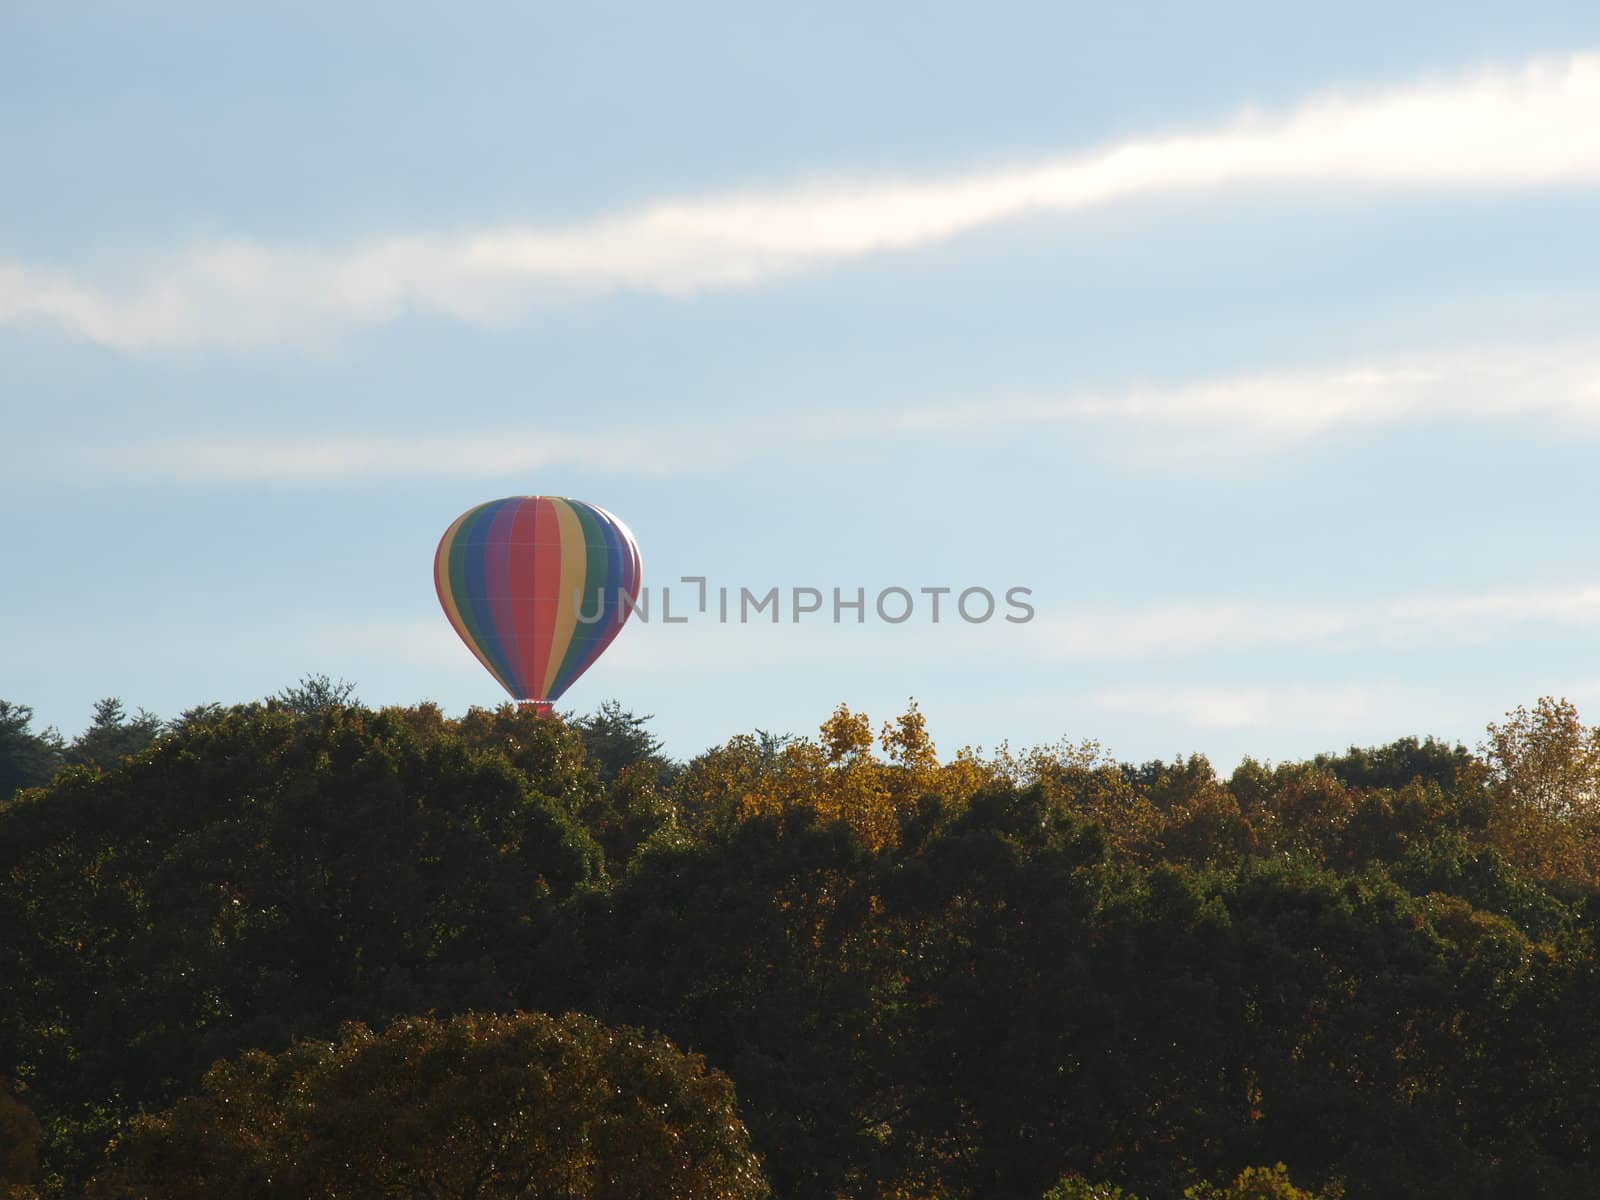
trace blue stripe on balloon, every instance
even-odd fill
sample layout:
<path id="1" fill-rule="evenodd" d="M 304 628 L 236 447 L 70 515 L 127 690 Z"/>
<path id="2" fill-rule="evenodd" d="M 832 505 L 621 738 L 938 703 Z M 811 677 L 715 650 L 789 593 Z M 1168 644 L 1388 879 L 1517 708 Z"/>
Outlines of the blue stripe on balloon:
<path id="1" fill-rule="evenodd" d="M 498 550 L 489 537 L 495 518 L 509 505 L 517 503 L 514 497 L 485 504 L 460 532 L 465 541 L 464 568 L 465 598 L 477 618 L 472 626 L 478 638 L 480 649 L 495 665 L 497 671 L 515 687 L 519 699 L 527 696 L 526 686 L 508 650 L 488 598 L 488 563 L 490 555 Z"/>
<path id="2" fill-rule="evenodd" d="M 564 691 L 593 664 L 615 634 L 622 601 L 621 592 L 625 582 L 630 558 L 622 532 L 606 514 L 590 505 L 584 505 L 601 529 L 606 553 L 605 579 L 600 583 L 602 600 L 601 618 L 586 629 L 590 636 L 582 656 L 573 660 L 551 690 L 554 698 Z"/>

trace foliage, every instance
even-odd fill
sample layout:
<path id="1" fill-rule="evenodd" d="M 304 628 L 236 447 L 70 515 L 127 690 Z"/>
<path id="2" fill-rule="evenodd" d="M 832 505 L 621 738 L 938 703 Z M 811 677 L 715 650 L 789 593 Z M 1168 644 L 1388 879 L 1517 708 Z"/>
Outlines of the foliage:
<path id="1" fill-rule="evenodd" d="M 1205 1183 L 1185 1190 L 1185 1200 L 1335 1200 L 1342 1195 L 1342 1189 L 1335 1187 L 1320 1192 L 1309 1192 L 1294 1185 L 1284 1164 L 1278 1163 L 1271 1167 L 1250 1167 L 1241 1172 L 1227 1188 Z"/>
<path id="2" fill-rule="evenodd" d="M 15 1095 L 5 1079 L 0 1079 L 0 1198 L 21 1197 L 33 1180 L 37 1171 L 39 1147 L 43 1139 L 43 1128 L 19 1096 Z"/>
<path id="3" fill-rule="evenodd" d="M 269 700 L 269 705 L 285 708 L 298 715 L 308 717 L 322 715 L 335 708 L 357 704 L 354 684 L 343 679 L 335 680 L 325 674 L 313 673 L 304 676 L 295 684 L 282 690 Z"/>
<path id="4" fill-rule="evenodd" d="M 147 748 L 162 730 L 161 718 L 142 709 L 130 717 L 119 698 L 109 697 L 96 703 L 91 725 L 67 747 L 64 758 L 68 764 L 109 771 Z"/>
<path id="5" fill-rule="evenodd" d="M 5 804 L 19 789 L 42 786 L 51 780 L 63 764 L 64 743 L 53 727 L 37 733 L 32 730 L 33 710 L 28 706 L 0 700 L 0 804 Z"/>
<path id="6" fill-rule="evenodd" d="M 414 1015 L 580 1011 L 611 1028 L 655 1030 L 733 1081 L 750 1146 L 784 1200 L 959 1200 L 1126 1196 L 1269 1197 L 1402 1195 L 1425 1199 L 1600 1195 L 1600 895 L 1593 860 L 1594 735 L 1564 701 L 1543 701 L 1493 727 L 1481 755 L 1416 737 L 1298 763 L 1243 762 L 1224 779 L 1202 755 L 1125 765 L 1090 741 L 939 756 L 917 706 L 882 724 L 842 704 L 810 739 L 741 734 L 674 771 L 643 722 L 615 704 L 576 721 L 506 705 L 449 718 L 433 704 L 373 711 L 343 700 L 300 707 L 267 704 L 193 710 L 138 753 L 100 771 L 72 770 L 0 807 L 0 1073 L 23 1080 L 40 1128 L 38 1182 L 54 1198 L 109 1170 L 104 1147 L 149 1148 L 204 1113 L 243 1079 L 309 1080 L 316 1063 L 355 1062 L 391 1035 L 338 1031 L 345 1020 L 402 1029 Z M 322 1080 L 346 1113 L 389 1091 L 331 1066 Z"/>
<path id="7" fill-rule="evenodd" d="M 1455 789 L 1470 782 L 1481 768 L 1465 746 L 1445 743 L 1433 738 L 1405 737 L 1383 746 L 1370 748 L 1352 747 L 1343 755 L 1317 755 L 1312 765 L 1327 770 L 1348 787 L 1371 789 L 1398 789 L 1418 781 L 1445 789 Z"/>
<path id="8" fill-rule="evenodd" d="M 959 804 L 999 777 L 1001 769 L 966 749 L 942 765 L 914 701 L 904 715 L 886 724 L 876 740 L 869 717 L 841 704 L 820 728 L 818 740 L 741 735 L 690 762 L 674 785 L 679 806 L 698 830 L 719 830 L 755 817 L 778 815 L 800 805 L 814 811 L 825 821 L 843 821 L 873 850 L 892 844 L 923 798 L 934 794 Z M 881 743 L 885 758 L 874 755 L 874 743 Z"/>
<path id="9" fill-rule="evenodd" d="M 596 875 L 599 853 L 554 797 L 542 793 L 500 755 L 477 752 L 451 733 L 418 736 L 405 714 L 336 708 L 314 723 L 286 710 L 252 708 L 163 740 L 145 755 L 100 777 L 72 772 L 0 812 L 0 979 L 18 983 L 0 987 L 0 1069 L 26 1067 L 38 1075 L 37 1094 L 84 1145 L 104 1140 L 131 1106 L 165 1102 L 194 1084 L 207 1063 L 247 1048 L 281 1049 L 294 1036 L 325 1036 L 342 1019 L 384 1020 L 408 1012 L 504 1007 L 561 981 L 554 956 L 540 949 L 555 936 L 557 904 Z"/>
<path id="10" fill-rule="evenodd" d="M 639 772 L 653 768 L 657 775 L 669 765 L 661 754 L 662 742 L 646 727 L 652 716 L 640 716 L 625 709 L 616 700 L 606 700 L 591 714 L 570 719 L 567 723 L 582 739 L 589 759 L 594 765 L 603 786 L 614 784 L 624 770 L 630 767 Z"/>
<path id="11" fill-rule="evenodd" d="M 1294 1185 L 1285 1166 L 1280 1163 L 1270 1167 L 1249 1167 L 1240 1172 L 1228 1186 L 1205 1183 L 1186 1188 L 1183 1194 L 1186 1200 L 1336 1200 L 1344 1194 L 1337 1184 L 1317 1192 L 1306 1191 Z M 1042 1200 L 1140 1200 L 1136 1196 L 1108 1183 L 1091 1183 L 1076 1174 L 1064 1178 L 1043 1196 Z"/>
<path id="12" fill-rule="evenodd" d="M 1493 818 L 1494 839 L 1516 866 L 1540 878 L 1590 886 L 1600 877 L 1600 728 L 1585 728 L 1570 701 L 1542 698 L 1532 711 L 1518 706 L 1503 724 L 1491 724 L 1483 750 L 1496 800 Z"/>
<path id="13" fill-rule="evenodd" d="M 1064 1177 L 1043 1196 L 1041 1200 L 1141 1200 L 1137 1196 L 1109 1183 L 1087 1181 L 1081 1176 L 1075 1174 Z"/>
<path id="14" fill-rule="evenodd" d="M 202 1093 L 157 1116 L 135 1120 L 123 1141 L 120 1164 L 90 1185 L 90 1197 L 130 1199 L 339 1196 L 357 1200 L 412 1194 L 454 1200 L 558 1196 L 574 1200 L 632 1200 L 647 1195 L 688 1200 L 760 1200 L 769 1193 L 725 1079 L 661 1038 L 608 1028 L 588 1017 L 514 1014 L 400 1019 L 380 1035 L 357 1023 L 343 1027 L 337 1042 L 301 1041 L 277 1056 L 254 1052 L 208 1071 Z"/>

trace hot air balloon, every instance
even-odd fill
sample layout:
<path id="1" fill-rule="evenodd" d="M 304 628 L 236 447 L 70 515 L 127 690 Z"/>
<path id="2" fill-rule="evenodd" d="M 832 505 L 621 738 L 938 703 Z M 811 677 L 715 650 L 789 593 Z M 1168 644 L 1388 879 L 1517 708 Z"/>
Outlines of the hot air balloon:
<path id="1" fill-rule="evenodd" d="M 606 510 L 581 501 L 551 496 L 515 496 L 480 504 L 460 516 L 444 533 L 435 556 L 434 578 L 441 605 L 460 638 L 514 700 L 546 711 L 598 658 L 622 629 L 639 595 L 643 560 L 628 526 Z"/>

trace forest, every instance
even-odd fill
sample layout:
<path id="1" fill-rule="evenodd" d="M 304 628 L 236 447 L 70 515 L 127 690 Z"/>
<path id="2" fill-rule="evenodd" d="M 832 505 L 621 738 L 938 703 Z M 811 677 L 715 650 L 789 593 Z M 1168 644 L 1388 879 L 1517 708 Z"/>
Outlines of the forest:
<path id="1" fill-rule="evenodd" d="M 1513 709 L 1472 747 L 1417 737 L 1277 764 L 1247 759 L 1223 776 L 1201 755 L 1133 765 L 1088 742 L 937 752 L 917 705 L 882 724 L 841 704 L 811 736 L 742 733 L 684 763 L 664 756 L 647 719 L 611 702 L 589 715 L 362 705 L 349 685 L 315 676 L 255 704 L 199 706 L 169 720 L 103 700 L 88 731 L 68 742 L 17 701 L 0 701 L 0 1197 L 533 1198 L 544 1200 L 1297 1200 L 1600 1196 L 1600 734 L 1564 699 Z"/>

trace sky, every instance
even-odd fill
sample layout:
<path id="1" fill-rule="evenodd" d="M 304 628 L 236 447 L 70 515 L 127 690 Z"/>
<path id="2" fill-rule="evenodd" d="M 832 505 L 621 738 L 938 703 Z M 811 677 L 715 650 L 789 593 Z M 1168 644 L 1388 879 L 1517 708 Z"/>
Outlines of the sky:
<path id="1" fill-rule="evenodd" d="M 1505 710 L 1553 693 L 1600 715 L 1600 6 L 1571 4 L 954 5 L 922 4 L 0 4 L 0 511 L 10 564 L 0 575 L 0 693 L 71 736 L 107 694 L 160 714 L 265 696 L 312 672 L 351 680 L 368 704 L 437 701 L 453 714 L 503 697 L 440 613 L 430 573 L 438 537 L 469 506 L 514 493 L 573 496 L 617 513 L 639 539 L 647 588 L 689 621 L 635 620 L 561 702 L 579 712 L 615 697 L 686 757 L 742 731 L 811 732 L 841 700 L 884 721 L 916 698 L 941 749 L 1093 738 L 1127 761 L 1202 752 L 1220 767 L 1431 734 L 1472 744 Z M 720 624 L 683 579 L 785 595 L 782 621 Z M 991 621 L 932 620 L 925 588 L 986 588 L 1002 600 Z M 913 593 L 913 618 L 891 626 L 872 610 L 885 587 Z M 866 621 L 832 622 L 832 589 L 867 595 Z M 793 587 L 818 588 L 824 610 L 792 619 Z M 1032 620 L 1004 621 L 1009 588 L 1027 588 Z"/>

